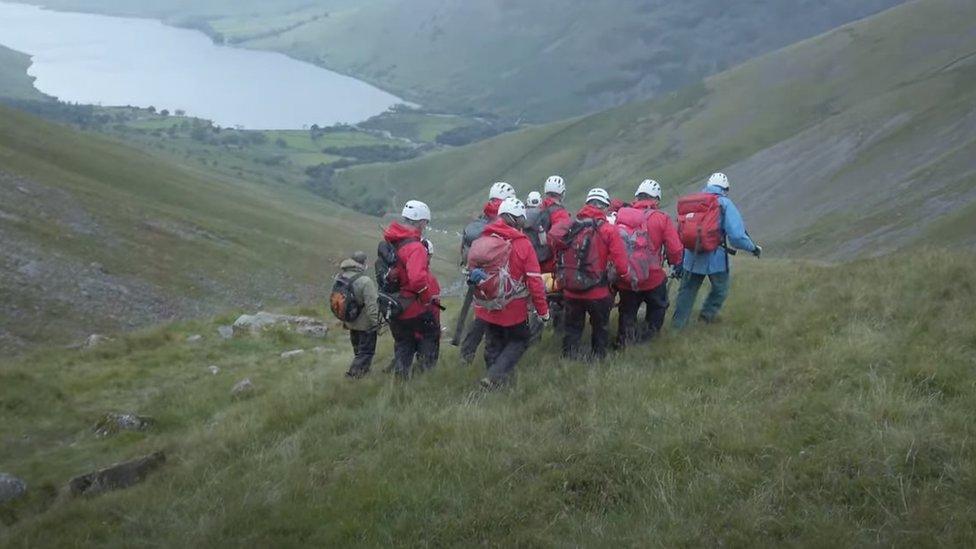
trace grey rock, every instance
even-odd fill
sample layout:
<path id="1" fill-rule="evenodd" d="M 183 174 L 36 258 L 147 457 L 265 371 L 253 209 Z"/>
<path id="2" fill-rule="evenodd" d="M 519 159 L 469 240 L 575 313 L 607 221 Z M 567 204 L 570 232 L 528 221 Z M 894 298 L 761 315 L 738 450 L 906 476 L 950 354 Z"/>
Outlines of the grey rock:
<path id="1" fill-rule="evenodd" d="M 204 336 L 197 334 L 195 334 L 188 337 L 187 336 L 186 342 L 191 343 L 196 343 L 202 341 L 203 337 Z"/>
<path id="2" fill-rule="evenodd" d="M 220 373 L 220 368 L 215 365 L 209 365 L 208 370 L 212 375 L 216 375 Z"/>
<path id="3" fill-rule="evenodd" d="M 231 339 L 234 335 L 234 330 L 232 326 L 221 325 L 217 329 L 218 335 L 223 339 Z"/>
<path id="4" fill-rule="evenodd" d="M 98 334 L 91 334 L 85 341 L 84 347 L 89 349 L 94 348 L 108 342 L 112 341 L 112 339 L 102 335 Z"/>
<path id="5" fill-rule="evenodd" d="M 21 498 L 26 495 L 27 489 L 27 485 L 25 481 L 21 479 L 5 473 L 0 473 L 0 504 L 8 503 Z"/>
<path id="6" fill-rule="evenodd" d="M 305 354 L 305 350 L 300 349 L 284 352 L 280 355 L 282 359 L 289 359 L 297 357 Z"/>
<path id="7" fill-rule="evenodd" d="M 28 278 L 32 279 L 37 277 L 42 274 L 42 268 L 41 264 L 37 261 L 28 261 L 28 262 L 19 268 L 18 267 L 18 272 L 22 275 Z"/>
<path id="8" fill-rule="evenodd" d="M 149 473 L 158 468 L 166 461 L 165 453 L 157 452 L 150 455 L 126 462 L 121 462 L 100 470 L 73 478 L 68 485 L 68 490 L 71 496 L 94 495 L 113 490 L 128 488 L 143 481 Z"/>
<path id="9" fill-rule="evenodd" d="M 276 314 L 265 312 L 259 312 L 253 315 L 241 315 L 235 322 L 233 326 L 234 335 L 242 333 L 257 334 L 269 328 L 276 327 L 283 327 L 291 329 L 300 334 L 311 337 L 325 337 L 329 329 L 326 324 L 314 318 L 308 317 Z"/>
<path id="10" fill-rule="evenodd" d="M 319 323 L 319 324 L 298 325 L 295 330 L 298 334 L 305 336 L 322 339 L 326 337 L 328 330 L 327 326 L 324 324 Z"/>
<path id="11" fill-rule="evenodd" d="M 312 349 L 312 353 L 319 354 L 334 353 L 335 349 L 330 348 L 321 346 L 317 346 Z"/>
<path id="12" fill-rule="evenodd" d="M 253 394 L 255 388 L 252 382 L 249 378 L 245 378 L 233 386 L 231 393 L 233 398 L 244 398 Z"/>
<path id="13" fill-rule="evenodd" d="M 155 422 L 153 418 L 138 415 L 131 413 L 107 413 L 96 423 L 93 430 L 97 437 L 105 437 L 113 435 L 123 431 L 145 431 L 151 428 Z"/>

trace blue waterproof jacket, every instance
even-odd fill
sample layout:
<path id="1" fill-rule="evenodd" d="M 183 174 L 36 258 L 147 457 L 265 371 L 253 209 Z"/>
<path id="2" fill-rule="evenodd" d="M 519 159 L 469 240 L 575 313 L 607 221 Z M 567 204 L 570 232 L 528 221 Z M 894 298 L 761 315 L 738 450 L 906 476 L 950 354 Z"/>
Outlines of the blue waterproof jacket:
<path id="1" fill-rule="evenodd" d="M 709 185 L 703 192 L 719 195 L 719 201 L 722 211 L 722 228 L 724 235 L 724 239 L 730 247 L 752 253 L 757 247 L 748 235 L 741 214 L 733 202 L 726 195 L 726 191 L 719 187 Z M 728 253 L 723 246 L 712 252 L 702 253 L 694 253 L 686 249 L 683 264 L 685 270 L 697 274 L 707 275 L 727 272 L 731 268 Z"/>

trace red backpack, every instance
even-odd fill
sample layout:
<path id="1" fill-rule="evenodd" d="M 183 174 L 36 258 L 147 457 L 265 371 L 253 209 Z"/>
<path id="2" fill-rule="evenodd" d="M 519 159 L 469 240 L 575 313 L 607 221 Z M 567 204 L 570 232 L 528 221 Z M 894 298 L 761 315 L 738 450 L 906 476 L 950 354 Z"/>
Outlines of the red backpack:
<path id="1" fill-rule="evenodd" d="M 722 213 L 718 195 L 710 193 L 698 193 L 679 198 L 678 204 L 678 223 L 677 230 L 682 243 L 685 249 L 698 253 L 715 251 L 722 245 L 723 237 L 721 229 L 721 219 Z"/>
<path id="2" fill-rule="evenodd" d="M 514 300 L 529 295 L 524 282 L 514 280 L 509 273 L 509 263 L 513 244 L 508 240 L 497 235 L 487 235 L 479 238 L 474 241 L 469 249 L 467 266 L 469 273 L 474 273 L 475 269 L 482 271 L 486 276 L 479 280 L 472 279 L 474 286 L 473 300 L 480 306 L 491 311 L 498 311 L 503 309 Z"/>
<path id="3" fill-rule="evenodd" d="M 624 242 L 631 273 L 635 273 L 639 284 L 648 281 L 653 273 L 663 272 L 662 259 L 660 253 L 661 244 L 653 242 L 648 232 L 648 220 L 656 213 L 664 214 L 658 210 L 643 210 L 632 208 L 623 208 L 617 213 L 616 226 Z"/>
<path id="4" fill-rule="evenodd" d="M 608 284 L 608 278 L 606 266 L 601 260 L 598 248 L 593 242 L 598 236 L 598 229 L 605 221 L 591 219 L 575 220 L 562 235 L 562 231 L 557 232 L 561 237 L 558 248 L 556 277 L 562 288 L 572 291 L 583 292 L 598 286 Z"/>

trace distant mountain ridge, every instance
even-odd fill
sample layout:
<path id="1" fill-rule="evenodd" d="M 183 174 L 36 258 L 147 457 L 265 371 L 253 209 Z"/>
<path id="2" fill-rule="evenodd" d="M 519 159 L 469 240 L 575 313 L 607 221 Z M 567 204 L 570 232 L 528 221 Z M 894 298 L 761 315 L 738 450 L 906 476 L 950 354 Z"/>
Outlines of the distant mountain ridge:
<path id="1" fill-rule="evenodd" d="M 37 3 L 58 8 L 155 17 L 174 24 L 198 28 L 218 39 L 246 47 L 280 51 L 365 80 L 406 99 L 436 109 L 457 112 L 495 112 L 514 119 L 545 121 L 586 113 L 676 90 L 745 60 L 899 4 L 904 0 L 746 0 L 731 2 L 724 0 L 473 0 L 286 0 L 273 2 L 213 0 L 166 0 L 148 3 L 140 0 L 33 0 Z"/>
<path id="2" fill-rule="evenodd" d="M 589 116 L 545 125 L 406 163 L 363 167 L 340 172 L 333 189 L 342 198 L 395 190 L 400 195 L 429 196 L 438 215 L 462 219 L 476 211 L 488 182 L 506 179 L 523 194 L 539 188 L 547 175 L 560 172 L 570 181 L 570 201 L 578 205 L 589 186 L 604 186 L 626 199 L 642 178 L 654 177 L 664 184 L 668 206 L 679 193 L 699 188 L 710 172 L 725 169 L 733 180 L 733 196 L 743 209 L 754 235 L 780 252 L 832 260 L 889 252 L 913 244 L 933 241 L 953 245 L 976 245 L 976 32 L 976 3 L 964 0 L 918 0 L 748 62 L 664 99 L 637 103 Z"/>

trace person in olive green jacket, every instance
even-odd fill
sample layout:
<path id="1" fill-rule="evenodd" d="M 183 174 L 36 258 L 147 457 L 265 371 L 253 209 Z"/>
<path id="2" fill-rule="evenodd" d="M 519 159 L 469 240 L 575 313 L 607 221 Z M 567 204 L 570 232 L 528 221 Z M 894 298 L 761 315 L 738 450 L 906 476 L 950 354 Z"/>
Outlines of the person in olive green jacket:
<path id="1" fill-rule="evenodd" d="M 363 252 L 355 252 L 350 258 L 343 261 L 340 265 L 340 276 L 352 281 L 352 290 L 357 301 L 362 307 L 361 312 L 357 318 L 343 323 L 345 328 L 350 331 L 350 338 L 354 353 L 354 360 L 345 376 L 356 379 L 361 378 L 368 374 L 375 354 L 379 327 L 378 292 L 376 284 L 366 273 L 367 255 Z"/>

